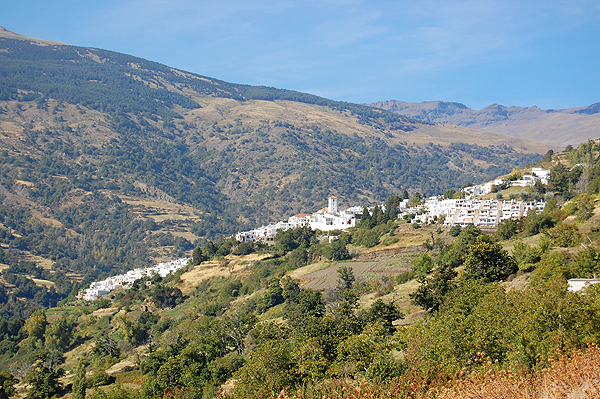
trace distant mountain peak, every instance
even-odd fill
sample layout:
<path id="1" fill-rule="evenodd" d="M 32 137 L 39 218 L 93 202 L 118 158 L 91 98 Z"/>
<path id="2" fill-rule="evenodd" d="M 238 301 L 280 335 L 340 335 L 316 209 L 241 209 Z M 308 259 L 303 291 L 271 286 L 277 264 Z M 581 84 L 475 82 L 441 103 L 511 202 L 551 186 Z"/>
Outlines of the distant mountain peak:
<path id="1" fill-rule="evenodd" d="M 535 105 L 530 107 L 506 106 L 496 103 L 491 104 L 479 110 L 473 110 L 460 103 L 439 101 L 426 101 L 414 103 L 390 100 L 378 102 L 369 105 L 391 111 L 399 114 L 433 122 L 457 125 L 484 131 L 531 139 L 557 146 L 576 145 L 589 139 L 596 138 L 598 129 L 600 125 L 600 102 L 588 106 L 569 109 L 548 110 L 544 111 Z"/>

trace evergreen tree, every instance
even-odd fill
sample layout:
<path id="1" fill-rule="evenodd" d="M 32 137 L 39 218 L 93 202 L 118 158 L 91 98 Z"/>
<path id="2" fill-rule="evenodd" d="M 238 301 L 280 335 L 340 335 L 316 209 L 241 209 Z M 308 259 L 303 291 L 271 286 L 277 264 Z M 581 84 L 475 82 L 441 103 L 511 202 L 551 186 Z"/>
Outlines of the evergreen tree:
<path id="1" fill-rule="evenodd" d="M 387 219 L 393 221 L 397 218 L 399 211 L 400 198 L 399 197 L 394 195 L 395 196 L 391 196 L 386 200 L 385 204 Z"/>
<path id="2" fill-rule="evenodd" d="M 383 212 L 377 203 L 373 209 L 372 217 L 372 221 L 373 227 L 381 223 L 383 223 Z"/>
<path id="3" fill-rule="evenodd" d="M 355 281 L 355 278 L 352 267 L 348 266 L 342 266 L 337 269 L 338 278 L 337 283 L 339 290 L 341 291 L 353 289 L 352 288 Z"/>
<path id="4" fill-rule="evenodd" d="M 0 399 L 7 399 L 15 394 L 16 390 L 13 386 L 19 381 L 12 376 L 12 374 L 7 371 L 2 371 L 0 374 Z"/>
<path id="5" fill-rule="evenodd" d="M 371 229 L 375 224 L 373 223 L 373 219 L 371 215 L 371 214 L 366 206 L 364 206 L 363 209 L 362 216 L 361 214 L 360 226 L 365 228 L 367 229 Z"/>
<path id="6" fill-rule="evenodd" d="M 80 359 L 78 362 L 74 379 L 72 387 L 72 399 L 85 399 L 86 390 L 87 386 L 86 376 L 86 365 L 83 359 Z"/>
<path id="7" fill-rule="evenodd" d="M 36 360 L 29 370 L 24 381 L 31 386 L 26 397 L 28 399 L 50 399 L 59 394 L 62 389 L 59 379 L 64 375 L 64 369 L 57 367 L 56 359 L 51 358 L 46 350 L 41 350 L 36 355 Z"/>

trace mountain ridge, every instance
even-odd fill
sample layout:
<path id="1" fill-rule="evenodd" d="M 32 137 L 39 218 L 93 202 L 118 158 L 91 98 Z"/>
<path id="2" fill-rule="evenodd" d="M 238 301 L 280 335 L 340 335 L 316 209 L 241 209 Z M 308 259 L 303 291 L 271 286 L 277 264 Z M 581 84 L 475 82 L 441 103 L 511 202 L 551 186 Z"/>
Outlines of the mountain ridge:
<path id="1" fill-rule="evenodd" d="M 406 190 L 413 194 L 430 195 L 491 179 L 509 172 L 516 166 L 536 161 L 551 147 L 537 142 L 423 121 L 363 105 L 341 102 L 289 90 L 234 84 L 183 71 L 140 58 L 106 50 L 74 46 L 38 44 L 29 40 L 0 37 L 0 194 L 0 230 L 7 253 L 5 264 L 31 259 L 45 259 L 54 272 L 69 273 L 85 281 L 190 253 L 194 243 L 214 239 L 284 218 L 291 214 L 320 210 L 329 195 L 337 195 L 341 205 L 377 203 Z"/>
<path id="2" fill-rule="evenodd" d="M 588 106 L 566 109 L 555 109 L 543 110 L 536 106 L 528 107 L 505 106 L 498 104 L 491 104 L 479 110 L 473 110 L 461 103 L 440 101 L 406 102 L 394 100 L 376 102 L 368 105 L 378 108 L 389 110 L 395 113 L 433 122 L 468 127 L 478 130 L 485 131 L 517 137 L 527 138 L 557 146 L 577 145 L 590 139 L 595 139 L 599 135 L 598 128 L 600 124 L 600 103 L 595 103 Z"/>

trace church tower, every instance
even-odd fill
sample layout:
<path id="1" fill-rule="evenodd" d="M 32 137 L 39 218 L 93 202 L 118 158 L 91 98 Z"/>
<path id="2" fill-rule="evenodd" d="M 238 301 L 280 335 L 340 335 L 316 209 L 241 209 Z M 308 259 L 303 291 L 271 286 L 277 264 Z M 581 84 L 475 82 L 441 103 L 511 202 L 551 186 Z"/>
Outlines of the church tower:
<path id="1" fill-rule="evenodd" d="M 338 207 L 337 198 L 334 196 L 330 196 L 328 199 L 328 209 L 329 213 L 334 214 L 336 214 L 338 211 Z"/>

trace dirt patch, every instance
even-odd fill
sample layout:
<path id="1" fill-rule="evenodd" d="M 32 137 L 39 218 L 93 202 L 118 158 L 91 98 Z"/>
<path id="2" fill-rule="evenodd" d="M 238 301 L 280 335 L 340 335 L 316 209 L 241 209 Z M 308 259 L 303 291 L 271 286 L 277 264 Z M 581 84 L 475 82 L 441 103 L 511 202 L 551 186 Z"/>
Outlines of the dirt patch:
<path id="1" fill-rule="evenodd" d="M 31 278 L 37 286 L 41 287 L 52 288 L 56 288 L 56 286 L 54 282 L 47 280 L 39 279 L 31 277 Z"/>
<path id="2" fill-rule="evenodd" d="M 398 254 L 412 252 L 424 252 L 424 247 L 420 245 L 418 246 L 392 248 L 374 251 L 362 253 L 357 256 L 357 260 L 362 261 L 374 260 L 384 258 L 388 258 Z"/>
<path id="3" fill-rule="evenodd" d="M 99 309 L 93 312 L 92 315 L 96 317 L 102 317 L 111 315 L 117 312 L 118 310 L 118 308 L 102 308 L 104 309 Z"/>
<path id="4" fill-rule="evenodd" d="M 196 286 L 202 281 L 209 278 L 220 276 L 227 277 L 231 275 L 244 270 L 254 262 L 262 260 L 271 256 L 270 254 L 252 254 L 243 257 L 230 255 L 223 259 L 204 262 L 199 265 L 195 266 L 192 270 L 182 274 L 181 278 L 182 282 L 179 287 L 184 295 L 188 295 L 193 292 Z"/>
<path id="5" fill-rule="evenodd" d="M 355 277 L 365 277 L 363 278 L 375 277 L 378 275 L 394 275 L 406 270 L 396 259 L 391 258 L 372 261 L 335 262 L 328 266 L 319 270 L 306 274 L 300 278 L 301 284 L 304 288 L 320 290 L 325 290 L 330 288 L 334 288 L 338 277 L 337 272 L 338 268 L 342 266 L 347 266 L 352 268 Z"/>

